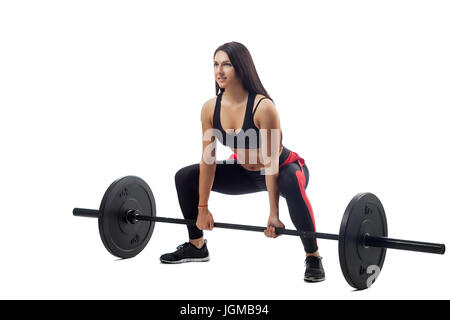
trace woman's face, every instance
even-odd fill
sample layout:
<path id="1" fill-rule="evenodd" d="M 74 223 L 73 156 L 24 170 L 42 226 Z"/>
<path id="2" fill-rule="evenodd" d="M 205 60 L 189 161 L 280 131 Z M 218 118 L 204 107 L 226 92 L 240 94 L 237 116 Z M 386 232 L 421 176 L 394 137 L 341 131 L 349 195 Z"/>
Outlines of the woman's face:
<path id="1" fill-rule="evenodd" d="M 218 51 L 215 56 L 214 61 L 214 71 L 215 79 L 218 84 L 220 88 L 226 88 L 231 83 L 235 81 L 237 77 L 235 70 L 227 54 L 223 51 Z"/>

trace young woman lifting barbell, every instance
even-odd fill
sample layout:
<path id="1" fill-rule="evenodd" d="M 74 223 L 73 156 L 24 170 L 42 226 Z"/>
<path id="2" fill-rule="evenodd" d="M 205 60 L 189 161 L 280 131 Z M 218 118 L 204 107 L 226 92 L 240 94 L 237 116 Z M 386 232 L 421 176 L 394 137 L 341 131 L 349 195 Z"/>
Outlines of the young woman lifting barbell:
<path id="1" fill-rule="evenodd" d="M 276 238 L 275 228 L 285 228 L 279 217 L 279 196 L 285 197 L 291 219 L 298 231 L 316 231 L 313 211 L 305 190 L 308 184 L 309 172 L 304 160 L 296 153 L 283 146 L 279 117 L 273 101 L 261 83 L 249 51 L 242 43 L 230 42 L 219 46 L 214 53 L 214 71 L 216 91 L 216 97 L 205 102 L 201 111 L 201 118 L 203 137 L 203 151 L 200 163 L 190 165 L 179 170 L 175 176 L 176 187 L 181 211 L 186 219 L 196 219 L 196 226 L 188 226 L 189 241 L 177 247 L 176 251 L 161 256 L 161 262 L 166 263 L 198 262 L 209 261 L 209 254 L 203 234 L 203 230 L 212 230 L 214 223 L 213 216 L 208 207 L 210 191 L 233 195 L 245 194 L 263 191 L 268 191 L 270 207 L 267 228 L 264 233 L 268 237 Z M 312 282 L 324 281 L 325 275 L 319 254 L 316 238 L 302 238 L 302 242 L 306 255 L 304 280 Z M 228 160 L 216 160 L 215 155 L 216 140 L 229 147 L 234 152 Z"/>

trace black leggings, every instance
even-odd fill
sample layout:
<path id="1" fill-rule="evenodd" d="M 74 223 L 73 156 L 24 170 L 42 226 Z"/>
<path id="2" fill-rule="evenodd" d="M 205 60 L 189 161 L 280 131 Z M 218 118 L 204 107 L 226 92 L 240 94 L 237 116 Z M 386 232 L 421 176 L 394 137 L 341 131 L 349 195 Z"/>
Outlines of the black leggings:
<path id="1" fill-rule="evenodd" d="M 305 191 L 309 178 L 309 174 L 308 169 L 304 163 L 301 168 L 299 161 L 283 164 L 286 160 L 291 158 L 291 151 L 284 147 L 280 159 L 280 164 L 278 180 L 278 186 L 281 196 L 286 199 L 291 219 L 296 229 L 300 231 L 315 231 L 315 225 L 313 212 Z M 230 195 L 239 195 L 263 191 L 267 191 L 265 180 L 265 175 L 261 175 L 259 171 L 249 171 L 236 162 L 238 160 L 222 160 L 216 162 L 216 168 L 212 191 Z M 178 197 L 183 216 L 187 219 L 191 219 L 196 220 L 198 215 L 199 187 L 199 178 L 200 164 L 194 164 L 183 168 L 178 171 L 175 176 L 175 180 Z M 317 240 L 303 237 L 302 241 L 306 253 L 312 253 L 318 251 Z M 188 226 L 189 239 L 197 239 L 203 237 L 203 232 L 195 226 Z"/>

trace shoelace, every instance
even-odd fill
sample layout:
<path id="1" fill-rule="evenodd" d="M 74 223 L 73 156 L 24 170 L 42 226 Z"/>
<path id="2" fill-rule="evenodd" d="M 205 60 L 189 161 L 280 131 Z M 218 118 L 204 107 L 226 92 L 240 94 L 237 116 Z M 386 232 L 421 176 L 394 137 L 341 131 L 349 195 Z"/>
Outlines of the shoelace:
<path id="1" fill-rule="evenodd" d="M 177 247 L 177 250 L 179 250 L 184 248 L 190 243 L 186 242 L 182 244 Z"/>
<path id="2" fill-rule="evenodd" d="M 311 266 L 309 267 L 318 268 L 319 268 L 320 264 L 319 263 L 322 259 L 322 257 L 319 257 L 311 256 L 315 258 L 306 257 L 304 264 L 306 266 L 308 264 Z"/>

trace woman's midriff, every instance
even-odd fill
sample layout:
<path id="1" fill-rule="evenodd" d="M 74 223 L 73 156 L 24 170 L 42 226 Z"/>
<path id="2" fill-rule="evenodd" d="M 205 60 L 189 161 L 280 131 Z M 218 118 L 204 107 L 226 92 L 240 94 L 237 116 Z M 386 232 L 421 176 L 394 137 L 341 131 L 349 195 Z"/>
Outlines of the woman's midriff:
<path id="1" fill-rule="evenodd" d="M 260 149 L 230 149 L 237 155 L 238 159 L 245 159 L 245 163 L 237 162 L 245 169 L 251 171 L 257 171 L 261 170 L 264 166 L 265 165 L 261 163 L 259 153 L 260 153 Z M 282 152 L 283 148 L 281 145 L 280 150 L 278 156 L 280 156 Z"/>

